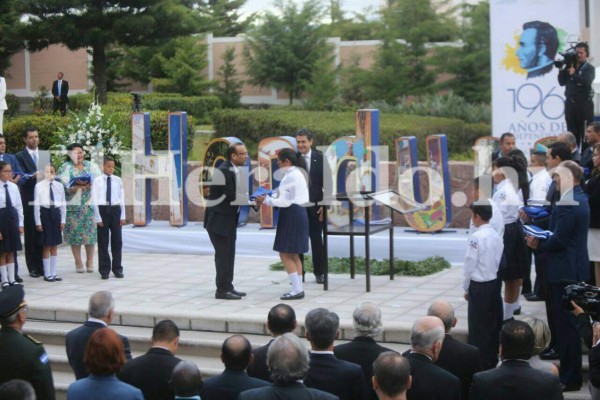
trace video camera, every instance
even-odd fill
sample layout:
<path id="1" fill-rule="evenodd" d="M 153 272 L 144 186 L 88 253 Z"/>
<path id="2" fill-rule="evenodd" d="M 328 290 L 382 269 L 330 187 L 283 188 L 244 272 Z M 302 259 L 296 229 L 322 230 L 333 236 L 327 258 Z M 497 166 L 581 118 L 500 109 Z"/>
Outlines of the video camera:
<path id="1" fill-rule="evenodd" d="M 562 60 L 557 60 L 553 63 L 558 69 L 562 69 L 566 65 L 568 69 L 575 64 L 577 57 L 577 52 L 575 47 L 575 43 L 571 43 L 571 47 L 563 52 L 559 52 L 559 55 L 562 56 Z"/>
<path id="2" fill-rule="evenodd" d="M 585 311 L 585 312 L 594 316 L 600 314 L 600 288 L 583 282 L 568 285 L 564 288 L 563 301 L 563 306 L 569 310 L 573 309 L 571 302 L 572 300 Z"/>

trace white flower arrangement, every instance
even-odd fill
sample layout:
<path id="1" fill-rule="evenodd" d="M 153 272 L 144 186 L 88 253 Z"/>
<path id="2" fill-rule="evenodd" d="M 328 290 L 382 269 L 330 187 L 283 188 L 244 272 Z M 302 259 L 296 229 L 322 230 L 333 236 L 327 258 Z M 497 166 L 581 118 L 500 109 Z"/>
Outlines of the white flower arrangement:
<path id="1" fill-rule="evenodd" d="M 99 161 L 106 156 L 113 158 L 116 162 L 120 161 L 123 144 L 117 126 L 110 116 L 105 115 L 100 104 L 94 102 L 90 106 L 86 114 L 75 116 L 75 121 L 63 129 L 59 131 L 58 136 L 61 144 L 60 149 L 56 151 L 55 155 L 63 157 L 67 155 L 66 146 L 73 143 L 82 143 L 84 150 L 84 158 Z"/>

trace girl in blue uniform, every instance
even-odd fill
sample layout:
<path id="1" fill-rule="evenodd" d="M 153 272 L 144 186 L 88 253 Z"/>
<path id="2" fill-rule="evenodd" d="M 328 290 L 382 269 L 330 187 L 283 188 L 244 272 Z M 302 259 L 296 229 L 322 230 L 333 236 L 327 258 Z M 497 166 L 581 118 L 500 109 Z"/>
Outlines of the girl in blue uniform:
<path id="1" fill-rule="evenodd" d="M 1 285 L 3 289 L 9 286 L 19 285 L 15 280 L 14 252 L 22 249 L 20 235 L 23 234 L 23 208 L 18 186 L 10 181 L 13 175 L 12 166 L 8 163 L 0 160 L 0 268 L 0 273 Z"/>
<path id="2" fill-rule="evenodd" d="M 49 164 L 44 169 L 45 179 L 36 184 L 34 192 L 34 214 L 36 229 L 39 233 L 39 237 L 40 243 L 43 247 L 43 252 L 44 280 L 48 282 L 60 281 L 63 279 L 56 275 L 57 251 L 57 246 L 62 243 L 62 231 L 64 230 L 66 218 L 66 205 L 64 188 L 62 184 L 55 181 L 56 171 L 54 166 Z"/>

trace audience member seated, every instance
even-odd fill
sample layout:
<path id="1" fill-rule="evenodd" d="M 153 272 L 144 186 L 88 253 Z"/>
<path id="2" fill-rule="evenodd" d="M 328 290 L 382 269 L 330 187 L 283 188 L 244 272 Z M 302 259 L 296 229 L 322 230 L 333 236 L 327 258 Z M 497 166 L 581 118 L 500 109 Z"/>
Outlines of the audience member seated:
<path id="1" fill-rule="evenodd" d="M 90 297 L 88 311 L 89 317 L 85 324 L 67 333 L 66 338 L 66 351 L 69 363 L 73 369 L 76 379 L 81 379 L 87 377 L 89 373 L 84 366 L 84 355 L 88 341 L 92 334 L 97 330 L 108 326 L 112 321 L 114 314 L 114 300 L 112 294 L 107 291 L 100 291 L 95 293 Z M 131 360 L 131 354 L 129 342 L 126 337 L 119 335 L 123 343 L 126 360 Z"/>
<path id="2" fill-rule="evenodd" d="M 308 387 L 302 382 L 306 375 L 309 368 L 309 357 L 306 349 L 302 341 L 292 333 L 285 333 L 272 341 L 267 354 L 267 361 L 271 374 L 273 384 L 268 386 L 248 390 L 240 393 L 238 400 L 279 400 L 283 399 L 290 400 L 335 400 L 340 398 L 329 393 L 316 389 Z"/>
<path id="3" fill-rule="evenodd" d="M 251 345 L 249 341 L 242 335 L 234 335 L 225 340 L 222 346 L 221 355 L 221 359 L 225 366 L 225 370 L 220 375 L 209 378 L 205 381 L 201 391 L 201 400 L 236 400 L 240 392 L 255 388 L 269 385 L 269 382 L 248 376 L 245 371 L 252 358 Z"/>
<path id="4" fill-rule="evenodd" d="M 200 400 L 200 391 L 203 385 L 201 373 L 196 364 L 185 360 L 178 363 L 173 370 L 170 381 L 172 387 L 175 395 L 174 400 Z"/>
<path id="5" fill-rule="evenodd" d="M 5 384 L 0 385 L 0 400 L 36 400 L 36 395 L 33 386 L 29 382 L 19 379 L 14 379 L 3 383 Z"/>
<path id="6" fill-rule="evenodd" d="M 437 360 L 444 340 L 444 324 L 438 317 L 427 316 L 419 319 L 413 324 L 411 332 L 411 349 L 403 355 L 409 360 L 412 379 L 412 384 L 407 393 L 407 400 L 460 400 L 460 381 L 457 377 L 440 367 L 434 364 Z"/>
<path id="7" fill-rule="evenodd" d="M 172 400 L 174 395 L 169 383 L 170 376 L 174 368 L 181 360 L 175 356 L 178 350 L 179 338 L 180 334 L 177 326 L 172 320 L 162 320 L 154 327 L 152 335 L 152 346 L 147 353 L 132 360 L 126 364 L 118 374 L 118 378 L 122 381 L 140 389 L 144 395 L 145 400 Z"/>
<path id="8" fill-rule="evenodd" d="M 69 386 L 67 392 L 67 399 L 73 400 L 145 400 L 141 390 L 117 379 L 116 374 L 122 368 L 126 361 L 122 339 L 111 328 L 102 328 L 95 331 L 90 337 L 85 351 L 84 360 L 85 367 L 89 373 L 88 377 L 76 381 Z"/>
<path id="9" fill-rule="evenodd" d="M 457 320 L 452 305 L 445 301 L 437 300 L 432 303 L 428 310 L 428 315 L 437 317 L 441 319 L 444 325 L 445 335 L 442 347 L 437 360 L 435 364 L 459 378 L 461 382 L 461 399 L 468 400 L 473 375 L 483 370 L 483 363 L 481 354 L 477 347 L 468 344 L 455 339 L 450 334 L 451 329 L 456 326 Z"/>
<path id="10" fill-rule="evenodd" d="M 271 333 L 273 337 L 267 344 L 258 348 L 253 351 L 253 357 L 247 369 L 248 376 L 271 382 L 270 373 L 267 364 L 267 353 L 270 345 L 275 338 L 285 333 L 293 332 L 297 327 L 296 315 L 293 308 L 286 304 L 281 303 L 272 307 L 268 314 L 267 328 Z"/>
<path id="11" fill-rule="evenodd" d="M 406 400 L 406 391 L 410 388 L 412 380 L 410 373 L 410 364 L 407 359 L 397 353 L 391 351 L 381 353 L 377 358 L 373 364 L 373 369 L 374 375 L 372 378 L 372 384 L 374 389 L 377 394 L 379 400 Z"/>
<path id="12" fill-rule="evenodd" d="M 381 311 L 378 307 L 371 303 L 362 303 L 353 311 L 353 325 L 356 336 L 351 342 L 334 346 L 334 354 L 338 359 L 343 360 L 357 364 L 361 366 L 367 386 L 373 375 L 373 363 L 379 354 L 391 350 L 376 343 L 375 338 L 380 334 L 382 329 L 381 316 Z M 377 396 L 373 388 L 369 388 L 370 395 L 370 399 L 377 400 Z"/>
<path id="13" fill-rule="evenodd" d="M 323 308 L 318 308 L 308 312 L 305 318 L 306 337 L 311 346 L 309 370 L 304 381 L 308 387 L 316 388 L 338 396 L 340 400 L 363 400 L 369 397 L 367 384 L 362 371 L 359 365 L 338 359 L 333 352 L 333 345 L 339 334 L 339 318 L 337 314 Z"/>
<path id="14" fill-rule="evenodd" d="M 533 356 L 539 356 L 549 345 L 551 336 L 549 327 L 546 322 L 538 318 L 532 316 L 528 316 L 521 319 L 521 320 L 529 325 L 532 329 L 534 336 L 534 343 Z M 559 370 L 553 363 L 544 361 L 536 357 L 532 357 L 529 361 L 531 367 L 554 375 L 559 376 Z"/>
<path id="15" fill-rule="evenodd" d="M 560 382 L 558 377 L 531 367 L 528 360 L 532 357 L 535 338 L 530 326 L 523 321 L 514 320 L 505 322 L 500 333 L 500 355 L 502 363 L 498 368 L 474 374 L 470 400 L 477 400 L 483 399 L 490 400 L 524 399 L 533 400 L 554 400 L 563 399 Z"/>

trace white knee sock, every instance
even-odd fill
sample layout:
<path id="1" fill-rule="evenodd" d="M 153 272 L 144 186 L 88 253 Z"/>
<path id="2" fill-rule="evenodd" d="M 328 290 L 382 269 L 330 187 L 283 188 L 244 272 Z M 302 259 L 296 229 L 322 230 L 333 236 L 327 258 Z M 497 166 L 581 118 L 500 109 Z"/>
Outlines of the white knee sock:
<path id="1" fill-rule="evenodd" d="M 513 317 L 514 307 L 515 303 L 508 303 L 504 302 L 503 304 L 504 316 L 503 320 L 507 320 Z"/>
<path id="2" fill-rule="evenodd" d="M 8 283 L 8 281 L 7 270 L 6 265 L 0 265 L 0 278 L 2 283 Z"/>
<path id="3" fill-rule="evenodd" d="M 523 286 L 520 286 L 519 288 L 519 292 L 516 303 L 515 304 L 515 309 L 518 309 L 520 306 L 520 299 L 522 292 Z"/>
<path id="4" fill-rule="evenodd" d="M 43 260 L 44 275 L 47 279 L 48 278 L 52 276 L 50 268 L 50 259 L 48 258 L 43 258 L 42 262 Z"/>
<path id="5" fill-rule="evenodd" d="M 297 272 L 293 272 L 295 273 L 289 273 L 288 275 L 290 282 L 292 286 L 292 294 L 296 294 L 302 292 L 303 290 L 301 279 Z"/>
<path id="6" fill-rule="evenodd" d="M 9 283 L 14 283 L 15 281 L 15 269 L 14 262 L 12 263 L 7 263 L 6 266 L 8 278 Z"/>
<path id="7" fill-rule="evenodd" d="M 52 256 L 51 254 L 50 259 L 50 268 L 51 276 L 56 276 L 57 272 L 56 264 L 57 262 L 57 256 Z"/>

